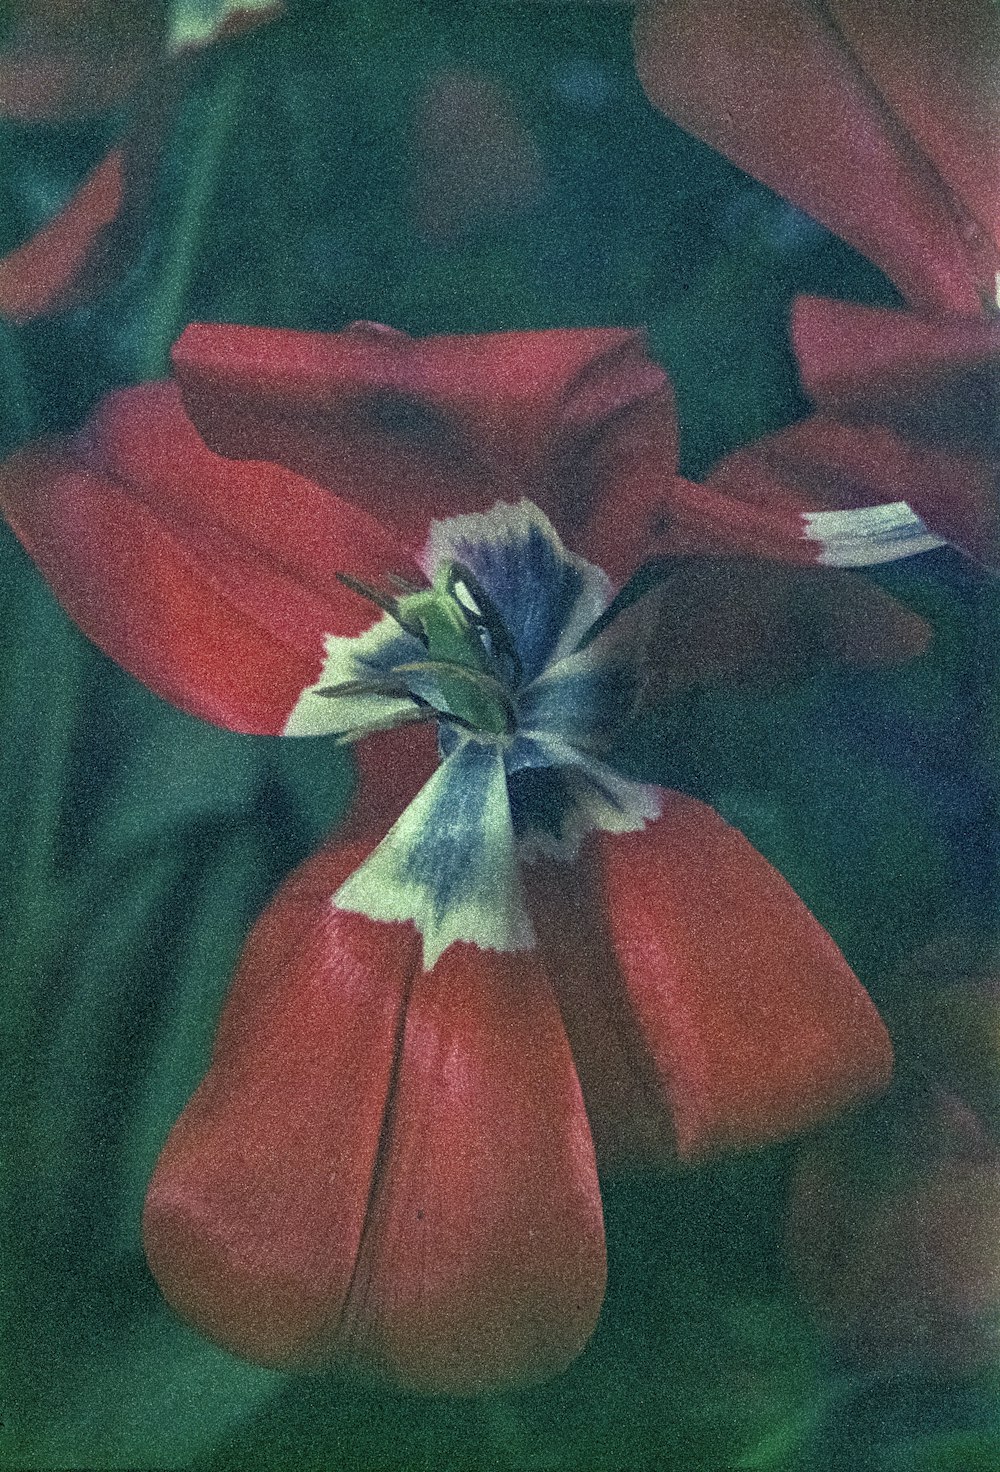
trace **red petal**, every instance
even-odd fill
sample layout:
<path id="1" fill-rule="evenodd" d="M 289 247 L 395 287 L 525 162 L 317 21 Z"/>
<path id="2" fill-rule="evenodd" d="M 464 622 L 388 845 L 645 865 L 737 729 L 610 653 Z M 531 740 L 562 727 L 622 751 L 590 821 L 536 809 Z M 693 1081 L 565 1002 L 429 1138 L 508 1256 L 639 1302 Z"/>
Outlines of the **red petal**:
<path id="1" fill-rule="evenodd" d="M 582 551 L 599 547 L 630 570 L 638 549 L 649 544 L 648 524 L 669 492 L 674 468 L 675 430 L 669 385 L 662 371 L 646 357 L 642 335 L 624 330 L 558 331 L 415 339 L 364 323 L 337 335 L 199 325 L 188 328 L 174 350 L 174 365 L 193 419 L 211 446 L 227 456 L 276 459 L 410 532 L 430 519 L 526 496 L 541 506 Z"/>
<path id="2" fill-rule="evenodd" d="M 366 851 L 356 846 L 319 853 L 288 881 L 253 931 L 224 1010 L 208 1074 L 171 1131 L 150 1184 L 144 1217 L 144 1239 L 150 1266 L 168 1299 L 181 1315 L 234 1352 L 264 1364 L 307 1366 L 324 1362 L 335 1339 L 353 1278 L 379 1147 L 409 978 L 418 964 L 416 937 L 409 927 L 385 926 L 333 909 L 329 898 Z"/>
<path id="3" fill-rule="evenodd" d="M 209 34 L 182 47 L 175 57 L 152 73 L 135 103 L 136 118 L 114 149 L 95 167 L 55 217 L 18 248 L 0 259 L 0 315 L 19 323 L 76 307 L 99 296 L 131 267 L 145 238 L 152 192 L 179 101 L 205 51 L 211 44 L 241 34 L 273 18 L 281 8 L 277 3 L 267 9 L 232 9 Z M 106 78 L 110 94 L 131 89 L 138 78 L 116 68 L 116 55 L 100 37 L 100 29 L 88 39 L 94 54 L 81 53 L 78 65 L 94 68 L 94 77 Z M 151 31 L 143 43 L 141 26 L 137 28 L 138 45 L 155 50 L 157 60 L 165 54 L 166 39 L 158 7 L 153 8 Z M 93 10 L 105 10 L 105 5 L 92 3 L 69 7 L 84 13 L 72 23 L 85 27 Z M 125 20 L 133 8 L 115 4 L 107 19 Z M 2 112 L 3 61 L 0 56 L 0 108 Z M 112 94 L 108 106 L 120 99 Z"/>
<path id="4" fill-rule="evenodd" d="M 671 1118 L 658 1075 L 645 1046 L 623 986 L 604 918 L 604 902 L 594 846 L 589 844 L 574 865 L 542 858 L 525 870 L 526 892 L 541 952 L 552 980 L 581 1084 L 597 1158 L 602 1168 L 640 1161 L 661 1164 L 676 1158 Z"/>
<path id="5" fill-rule="evenodd" d="M 759 445 L 771 445 L 767 439 L 718 463 L 706 484 L 676 478 L 669 506 L 662 517 L 660 533 L 652 546 L 656 554 L 665 557 L 686 555 L 733 556 L 760 558 L 808 567 L 817 561 L 822 547 L 804 536 L 802 513 L 815 505 L 801 494 L 793 494 L 770 474 L 762 472 L 752 457 Z"/>
<path id="6" fill-rule="evenodd" d="M 907 438 L 952 449 L 995 454 L 1000 448 L 1000 322 L 923 316 L 813 297 L 798 298 L 793 309 L 793 338 L 803 386 L 820 407 L 860 423 L 885 423 Z"/>
<path id="7" fill-rule="evenodd" d="M 0 314 L 18 323 L 78 306 L 100 295 L 131 267 L 145 236 L 152 191 L 178 99 L 187 79 L 188 68 L 180 62 L 155 74 L 144 90 L 136 119 L 113 150 L 91 171 L 60 212 L 25 243 L 0 260 Z"/>
<path id="8" fill-rule="evenodd" d="M 1000 108 L 997 96 L 997 72 L 1000 65 L 1000 14 L 993 0 L 935 0 L 931 4 L 906 0 L 826 0 L 841 29 L 884 98 L 952 190 L 995 243 L 1000 246 Z"/>
<path id="9" fill-rule="evenodd" d="M 342 1331 L 346 1350 L 417 1389 L 469 1393 L 516 1381 L 536 1381 L 561 1369 L 581 1350 L 593 1328 L 603 1299 L 605 1272 L 603 1225 L 593 1148 L 567 1038 L 537 953 L 498 954 L 456 943 L 430 972 L 417 976 L 409 1006 L 402 1062 L 386 1135 L 383 1159 Z"/>
<path id="10" fill-rule="evenodd" d="M 62 121 L 103 112 L 120 104 L 133 92 L 151 66 L 160 60 L 166 44 L 166 5 L 163 0 L 15 0 L 14 14 L 0 54 L 0 115 L 24 121 Z"/>
<path id="11" fill-rule="evenodd" d="M 173 386 L 153 384 L 109 396 L 79 435 L 24 449 L 0 467 L 0 503 L 15 530 L 73 619 L 99 646 L 156 692 L 193 714 L 240 731 L 280 732 L 295 699 L 318 674 L 325 633 L 355 634 L 374 622 L 371 606 L 336 582 L 336 570 L 347 568 L 364 578 L 412 566 L 391 535 L 364 513 L 274 465 L 236 465 L 209 452 L 186 419 Z"/>
<path id="12" fill-rule="evenodd" d="M 997 462 L 909 441 L 884 425 L 852 425 L 817 415 L 728 457 L 712 471 L 708 489 L 723 492 L 720 503 L 732 508 L 727 532 L 732 527 L 733 540 L 762 515 L 761 509 L 785 504 L 787 521 L 796 510 L 837 509 L 907 502 L 935 533 L 985 561 L 997 557 Z M 815 541 L 797 544 L 818 556 L 824 544 Z M 781 556 L 780 539 L 776 537 L 771 555 Z M 793 542 L 783 560 L 792 560 L 796 548 Z"/>
<path id="13" fill-rule="evenodd" d="M 107 282 L 114 238 L 118 236 L 125 194 L 125 162 L 120 148 L 114 148 L 89 175 L 60 213 L 26 242 L 0 260 L 0 314 L 13 322 L 20 323 L 80 304 Z"/>
<path id="14" fill-rule="evenodd" d="M 724 1149 L 765 1143 L 811 1126 L 888 1083 L 892 1061 L 889 1039 L 871 1002 L 833 942 L 783 880 L 736 830 L 705 806 L 678 793 L 668 793 L 662 818 L 638 834 L 598 837 L 609 930 L 624 991 L 668 1107 L 681 1159 L 690 1160 Z"/>
<path id="15" fill-rule="evenodd" d="M 950 193 L 916 153 L 908 137 L 873 88 L 821 7 L 806 0 L 661 0 L 643 7 L 636 24 L 636 52 L 640 78 L 652 102 L 679 123 L 873 259 L 912 301 L 978 315 L 982 269 L 959 230 Z"/>
<path id="16" fill-rule="evenodd" d="M 448 242 L 485 220 L 532 204 L 543 181 L 537 145 L 517 117 L 512 95 L 489 76 L 472 71 L 443 71 L 433 77 L 418 100 L 414 122 L 414 209 L 424 233 L 432 239 Z"/>
<path id="17" fill-rule="evenodd" d="M 382 925 L 332 909 L 329 896 L 365 851 L 355 846 L 321 853 L 296 873 L 255 928 L 224 1011 L 209 1072 L 170 1135 L 151 1183 L 143 1226 L 149 1263 L 170 1302 L 208 1335 L 255 1362 L 306 1368 L 354 1357 L 413 1388 L 463 1393 L 554 1373 L 580 1351 L 595 1323 L 605 1289 L 603 1225 L 592 1147 L 568 1044 L 544 974 L 534 953 L 502 956 L 456 945 L 430 973 L 414 973 L 417 945 L 412 927 Z"/>

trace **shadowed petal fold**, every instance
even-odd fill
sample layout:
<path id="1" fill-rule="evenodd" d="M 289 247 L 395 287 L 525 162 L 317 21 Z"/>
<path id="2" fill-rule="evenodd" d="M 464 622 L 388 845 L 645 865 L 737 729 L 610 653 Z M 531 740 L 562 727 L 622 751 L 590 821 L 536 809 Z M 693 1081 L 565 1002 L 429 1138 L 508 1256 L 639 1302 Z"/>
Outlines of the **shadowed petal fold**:
<path id="1" fill-rule="evenodd" d="M 669 494 L 675 467 L 676 431 L 671 390 L 663 370 L 647 358 L 642 334 L 621 329 L 529 332 L 415 339 L 376 324 L 359 324 L 338 334 L 200 325 L 190 326 L 174 348 L 173 364 L 192 418 L 210 445 L 225 456 L 277 460 L 407 531 L 433 518 L 530 497 L 582 554 L 598 561 L 614 579 L 624 578 L 644 554 L 652 526 Z"/>
<path id="2" fill-rule="evenodd" d="M 0 506 L 70 615 L 99 646 L 153 690 L 188 712 L 236 730 L 279 733 L 302 689 L 317 678 L 327 631 L 360 632 L 372 618 L 367 604 L 336 581 L 337 571 L 348 566 L 361 576 L 381 575 L 387 567 L 414 571 L 398 541 L 368 515 L 274 465 L 230 463 L 208 451 L 185 417 L 174 387 L 155 383 L 109 396 L 78 434 L 29 446 L 0 466 Z"/>
<path id="3" fill-rule="evenodd" d="M 926 650 L 932 632 L 925 620 L 858 574 L 817 567 L 799 569 L 769 562 L 711 557 L 680 558 L 671 572 L 658 612 L 655 640 L 658 657 L 650 679 L 651 696 L 669 696 L 675 688 L 704 683 L 782 677 L 816 667 L 816 661 L 849 662 L 868 667 L 917 656 Z"/>

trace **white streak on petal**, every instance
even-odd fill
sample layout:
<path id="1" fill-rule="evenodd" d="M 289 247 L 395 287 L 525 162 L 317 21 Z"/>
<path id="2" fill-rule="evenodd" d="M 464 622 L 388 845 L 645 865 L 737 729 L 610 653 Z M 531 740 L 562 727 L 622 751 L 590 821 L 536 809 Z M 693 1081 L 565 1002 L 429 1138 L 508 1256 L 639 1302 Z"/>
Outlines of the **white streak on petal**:
<path id="1" fill-rule="evenodd" d="M 336 906 L 381 921 L 413 921 L 423 936 L 424 967 L 429 970 L 446 947 L 459 939 L 486 949 L 505 951 L 528 949 L 535 943 L 521 888 L 502 753 L 497 743 L 465 739 L 435 772 L 363 865 L 347 879 L 332 899 Z"/>
<path id="2" fill-rule="evenodd" d="M 803 539 L 821 542 L 822 548 L 817 560 L 820 564 L 844 567 L 876 565 L 912 556 L 947 545 L 946 540 L 930 532 L 923 521 L 905 501 L 855 509 L 803 513 Z"/>

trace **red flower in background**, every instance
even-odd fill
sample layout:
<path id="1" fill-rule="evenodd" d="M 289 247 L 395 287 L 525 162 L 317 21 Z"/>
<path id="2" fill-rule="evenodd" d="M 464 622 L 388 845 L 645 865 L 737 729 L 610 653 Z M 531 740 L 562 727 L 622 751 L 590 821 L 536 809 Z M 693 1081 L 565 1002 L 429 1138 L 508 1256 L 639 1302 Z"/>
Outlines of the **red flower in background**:
<path id="1" fill-rule="evenodd" d="M 997 1130 L 1000 1063 L 997 1022 L 1000 993 L 996 951 L 965 935 L 928 947 L 912 959 L 899 978 L 907 1001 L 898 1039 L 901 1057 L 916 1065 L 908 1079 L 870 1109 L 802 1144 L 793 1178 L 787 1232 L 790 1263 L 808 1308 L 843 1356 L 865 1371 L 961 1373 L 993 1363 L 1000 1292 L 1000 1137 Z"/>
<path id="2" fill-rule="evenodd" d="M 669 116 L 867 255 L 895 283 L 912 308 L 906 313 L 813 298 L 799 299 L 794 310 L 794 344 L 804 386 L 822 412 L 727 459 L 711 476 L 713 488 L 752 508 L 762 496 L 771 507 L 884 507 L 871 523 L 873 562 L 894 519 L 885 506 L 907 503 L 927 525 L 910 527 L 910 551 L 921 551 L 939 537 L 991 562 L 1000 551 L 997 523 L 1000 326 L 995 319 L 1000 248 L 1000 111 L 995 84 L 1000 58 L 1000 13 L 991 0 L 945 0 L 931 7 L 898 0 L 658 0 L 643 7 L 634 32 L 639 73 L 650 99 Z M 905 539 L 883 549 L 886 556 L 906 553 Z"/>
<path id="3" fill-rule="evenodd" d="M 0 40 L 0 115 L 24 122 L 59 122 L 102 113 L 129 101 L 133 115 L 118 142 L 84 180 L 64 207 L 30 239 L 0 259 L 0 315 L 18 324 L 86 303 L 115 281 L 129 267 L 141 243 L 154 178 L 178 102 L 200 57 L 214 42 L 244 33 L 277 14 L 281 1 L 236 0 L 224 7 L 214 27 L 196 36 L 169 37 L 168 5 L 147 0 L 15 0 L 11 24 Z"/>
<path id="4" fill-rule="evenodd" d="M 453 69 L 438 72 L 430 80 L 417 100 L 413 124 L 414 177 L 412 187 L 413 208 L 418 227 L 428 238 L 443 244 L 459 240 L 478 226 L 531 206 L 542 189 L 544 174 L 538 146 L 518 116 L 514 99 L 498 80 L 478 71 Z"/>
<path id="5" fill-rule="evenodd" d="M 710 809 L 680 794 L 651 795 L 593 765 L 574 696 L 555 736 L 513 728 L 499 745 L 554 741 L 572 777 L 593 770 L 602 789 L 660 819 L 593 821 L 574 865 L 547 857 L 516 873 L 505 838 L 519 802 L 531 825 L 550 821 L 510 770 L 500 796 L 482 800 L 484 842 L 467 845 L 454 889 L 479 874 L 469 903 L 517 934 L 479 943 L 468 927 L 424 970 L 408 904 L 435 849 L 476 827 L 480 788 L 454 785 L 457 756 L 490 752 L 486 741 L 441 720 L 442 765 L 379 846 L 375 846 L 435 765 L 426 727 L 407 727 L 365 745 L 363 788 L 348 827 L 288 880 L 253 930 L 223 1013 L 210 1070 L 170 1135 L 151 1185 L 144 1227 L 149 1258 L 165 1293 L 183 1314 L 234 1351 L 267 1364 L 311 1366 L 354 1358 L 417 1388 L 467 1391 L 555 1372 L 583 1347 L 600 1311 L 606 1268 L 596 1159 L 686 1160 L 782 1137 L 885 1085 L 891 1054 L 876 1012 L 834 945 L 774 869 Z M 293 717 L 372 621 L 372 609 L 335 575 L 421 584 L 428 522 L 439 539 L 464 535 L 488 599 L 463 577 L 461 606 L 487 610 L 488 656 L 529 663 L 523 630 L 561 600 L 567 569 L 586 567 L 557 541 L 627 577 L 645 554 L 674 495 L 675 428 L 669 385 L 631 331 L 563 331 L 417 340 L 370 325 L 332 336 L 228 327 L 191 327 L 174 352 L 178 381 L 114 394 L 76 436 L 23 449 L 0 469 L 0 497 L 11 524 L 75 620 L 110 655 L 181 709 L 240 731 L 304 730 Z M 681 579 L 681 607 L 665 581 L 659 622 L 620 647 L 660 676 L 690 677 L 698 658 L 683 648 L 685 624 L 709 625 L 698 579 Z M 502 576 L 511 520 L 524 516 L 552 577 Z M 389 851 L 410 888 L 390 877 L 367 906 L 332 898 Z M 412 843 L 413 813 L 450 779 L 452 805 Z M 510 686 L 520 716 L 552 670 L 539 683 Z M 523 912 L 500 914 L 500 897 L 523 884 Z M 427 659 L 381 665 L 398 681 Z M 495 506 L 529 496 L 545 515 Z M 632 635 L 649 601 L 621 616 Z"/>
<path id="6" fill-rule="evenodd" d="M 124 102 L 162 58 L 166 41 L 168 8 L 166 0 L 15 0 L 6 7 L 0 40 L 0 115 L 25 122 L 58 122 L 100 114 Z"/>

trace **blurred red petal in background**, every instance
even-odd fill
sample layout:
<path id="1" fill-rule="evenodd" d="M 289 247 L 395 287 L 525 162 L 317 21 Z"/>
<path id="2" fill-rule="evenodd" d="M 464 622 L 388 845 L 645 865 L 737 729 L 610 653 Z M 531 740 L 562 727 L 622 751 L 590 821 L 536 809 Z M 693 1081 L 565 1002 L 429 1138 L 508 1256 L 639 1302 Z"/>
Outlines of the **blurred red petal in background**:
<path id="1" fill-rule="evenodd" d="M 960 1373 L 994 1362 L 1000 1305 L 1000 987 L 1000 949 L 988 937 L 963 934 L 940 939 L 914 955 L 890 985 L 898 1000 L 895 1032 L 900 1060 L 901 1080 L 891 1094 L 856 1118 L 845 1120 L 801 1146 L 792 1185 L 787 1232 L 789 1260 L 807 1303 L 842 1355 L 863 1369 Z"/>
<path id="2" fill-rule="evenodd" d="M 419 229 L 430 239 L 445 242 L 457 239 L 483 222 L 498 219 L 532 204 L 542 188 L 543 174 L 539 149 L 520 119 L 510 93 L 496 80 L 482 73 L 456 70 L 438 73 L 427 85 L 417 102 L 413 125 L 413 207 Z"/>
<path id="3" fill-rule="evenodd" d="M 281 8 L 277 3 L 261 7 L 236 5 L 221 16 L 212 30 L 180 44 L 170 55 L 163 17 L 155 7 L 94 4 L 37 6 L 39 16 L 51 23 L 70 59 L 59 64 L 77 77 L 77 93 L 88 79 L 88 111 L 102 111 L 130 97 L 134 116 L 117 143 L 86 177 L 59 212 L 26 241 L 0 259 L 0 315 L 18 325 L 90 302 L 111 286 L 132 266 L 147 232 L 149 207 L 162 153 L 180 101 L 202 56 L 214 43 L 239 36 L 276 16 Z M 127 32 L 132 56 L 144 36 L 142 65 L 118 69 L 113 37 L 101 39 L 100 21 L 124 30 L 134 10 L 149 28 Z M 11 74 L 8 111 L 28 121 L 46 121 L 75 115 L 66 95 L 62 112 L 42 106 L 48 94 L 38 91 L 36 110 L 29 109 L 27 95 L 17 91 Z M 4 53 L 0 51 L 0 112 L 4 111 Z M 30 32 L 44 40 L 49 33 L 39 22 Z M 38 59 L 39 77 L 49 76 Z"/>
<path id="4" fill-rule="evenodd" d="M 857 1123 L 841 1125 L 801 1147 L 792 1183 L 787 1230 L 788 1259 L 807 1305 L 844 1359 L 864 1370 L 958 1373 L 993 1363 L 1000 1296 L 1000 1152 L 985 1134 L 977 1117 L 956 1095 L 930 1087 L 917 1098 L 876 1105 Z"/>
<path id="5" fill-rule="evenodd" d="M 655 106 L 864 253 L 889 276 L 914 305 L 976 315 L 1000 263 L 1000 134 L 995 79 L 1000 52 L 1000 20 L 992 0 L 942 0 L 934 7 L 884 0 L 859 5 L 853 0 L 648 0 L 636 19 L 635 46 L 640 79 Z"/>
<path id="6" fill-rule="evenodd" d="M 26 122 L 66 121 L 104 112 L 126 100 L 165 55 L 168 42 L 168 5 L 165 0 L 12 0 L 0 38 L 0 115 Z"/>
<path id="7" fill-rule="evenodd" d="M 635 36 L 639 73 L 654 105 L 863 252 L 890 277 L 917 312 L 904 313 L 806 297 L 795 304 L 794 342 L 804 387 L 822 411 L 821 418 L 741 451 L 711 477 L 717 487 L 744 479 L 758 500 L 807 504 L 818 490 L 829 506 L 886 507 L 905 500 L 933 533 L 990 565 L 1000 556 L 998 509 L 1000 482 L 1000 328 L 995 320 L 1000 264 L 1000 11 L 992 0 L 942 0 L 932 7 L 899 0 L 735 0 L 649 0 L 637 18 Z"/>

